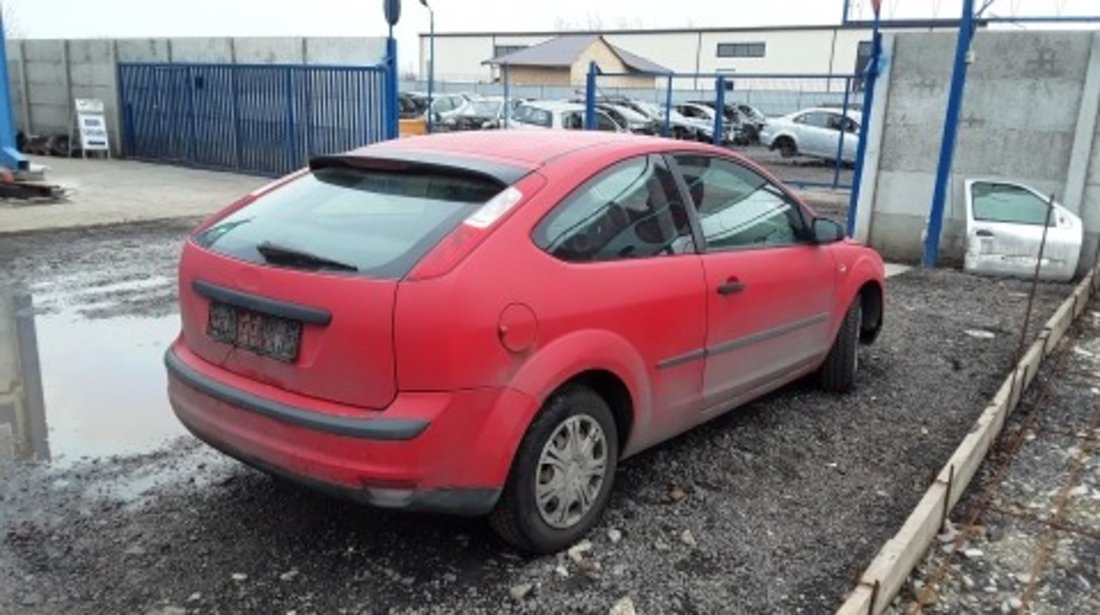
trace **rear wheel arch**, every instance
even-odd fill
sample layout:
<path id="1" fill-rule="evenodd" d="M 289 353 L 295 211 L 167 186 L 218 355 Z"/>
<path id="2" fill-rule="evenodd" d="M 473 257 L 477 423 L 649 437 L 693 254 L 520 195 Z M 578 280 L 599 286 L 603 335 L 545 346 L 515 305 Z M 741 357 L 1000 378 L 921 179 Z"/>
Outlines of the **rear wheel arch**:
<path id="1" fill-rule="evenodd" d="M 884 314 L 884 293 L 882 285 L 876 280 L 868 280 L 862 284 L 857 295 L 861 305 L 862 315 L 862 324 L 859 336 L 860 343 L 869 344 L 876 339 L 882 327 Z"/>
<path id="2" fill-rule="evenodd" d="M 613 415 L 620 445 L 620 454 L 628 439 L 635 422 L 633 397 L 630 390 L 622 378 L 613 372 L 605 369 L 596 368 L 583 371 L 570 378 L 557 387 L 547 396 L 546 401 L 550 400 L 561 391 L 575 385 L 583 386 L 591 390 L 601 397 L 609 406 Z"/>
<path id="3" fill-rule="evenodd" d="M 540 409 L 558 392 L 570 383 L 586 385 L 604 398 L 615 414 L 617 428 L 625 426 L 625 433 L 620 433 L 620 442 L 625 449 L 629 435 L 647 422 L 650 412 L 651 399 L 645 361 L 631 344 L 621 336 L 602 330 L 588 330 L 576 332 L 551 342 L 528 359 L 507 385 L 537 400 Z"/>
<path id="4" fill-rule="evenodd" d="M 780 150 L 785 155 L 795 155 L 799 150 L 797 140 L 791 135 L 787 133 L 782 133 L 774 138 L 770 149 L 775 150 Z"/>

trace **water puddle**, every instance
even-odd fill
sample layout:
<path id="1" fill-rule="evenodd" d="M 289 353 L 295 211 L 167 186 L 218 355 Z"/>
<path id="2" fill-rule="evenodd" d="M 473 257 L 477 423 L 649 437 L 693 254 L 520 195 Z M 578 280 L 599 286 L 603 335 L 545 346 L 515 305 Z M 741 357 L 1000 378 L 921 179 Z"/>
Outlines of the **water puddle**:
<path id="1" fill-rule="evenodd" d="M 9 457 L 50 462 L 57 468 L 87 460 L 150 453 L 164 446 L 168 440 L 186 433 L 173 414 L 166 399 L 166 376 L 162 360 L 164 351 L 179 330 L 179 315 L 145 317 L 133 315 L 87 319 L 75 306 L 50 313 L 35 314 L 29 296 L 0 296 L 0 462 L 5 458 L 4 438 L 7 433 Z"/>

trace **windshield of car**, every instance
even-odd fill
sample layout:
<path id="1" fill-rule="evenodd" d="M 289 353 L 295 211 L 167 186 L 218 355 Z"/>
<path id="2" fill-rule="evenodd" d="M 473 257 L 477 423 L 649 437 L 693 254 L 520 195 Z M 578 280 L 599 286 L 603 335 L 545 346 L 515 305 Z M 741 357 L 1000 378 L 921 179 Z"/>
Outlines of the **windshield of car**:
<path id="1" fill-rule="evenodd" d="M 615 105 L 611 108 L 629 123 L 644 123 L 650 120 L 647 117 L 627 107 Z"/>
<path id="2" fill-rule="evenodd" d="M 522 105 L 516 109 L 513 115 L 513 119 L 519 122 L 526 124 L 540 126 L 548 128 L 552 126 L 552 115 L 550 111 L 529 105 Z"/>
<path id="3" fill-rule="evenodd" d="M 194 238 L 198 244 L 215 252 L 250 262 L 274 264 L 271 247 L 276 247 L 279 253 L 306 257 L 320 269 L 351 271 L 378 278 L 401 278 L 432 247 L 466 218 L 503 189 L 500 184 L 476 177 L 452 175 L 330 168 L 316 170 L 266 194 L 214 224 Z"/>

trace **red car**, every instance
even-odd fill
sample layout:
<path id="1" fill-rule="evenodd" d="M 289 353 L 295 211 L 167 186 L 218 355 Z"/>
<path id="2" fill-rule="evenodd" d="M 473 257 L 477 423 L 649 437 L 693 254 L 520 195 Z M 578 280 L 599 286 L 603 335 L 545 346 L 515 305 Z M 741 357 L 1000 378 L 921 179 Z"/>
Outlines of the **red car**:
<path id="1" fill-rule="evenodd" d="M 701 144 L 609 133 L 480 131 L 396 140 L 313 160 L 309 168 L 256 191 L 204 222 L 184 246 L 180 268 L 182 333 L 166 354 L 171 402 L 180 420 L 200 439 L 249 465 L 379 507 L 484 515 L 507 541 L 530 551 L 556 551 L 588 532 L 605 506 L 619 461 L 803 376 L 815 374 L 830 392 L 852 387 L 859 343 L 873 342 L 883 322 L 884 267 L 877 252 L 845 239 L 840 225 L 816 215 L 773 176 L 735 153 Z"/>

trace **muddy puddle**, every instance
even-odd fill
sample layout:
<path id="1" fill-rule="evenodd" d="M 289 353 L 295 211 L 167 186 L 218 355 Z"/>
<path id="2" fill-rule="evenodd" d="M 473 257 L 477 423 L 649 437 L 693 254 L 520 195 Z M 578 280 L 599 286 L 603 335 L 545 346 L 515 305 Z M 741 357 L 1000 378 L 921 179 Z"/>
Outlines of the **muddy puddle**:
<path id="1" fill-rule="evenodd" d="M 154 452 L 186 432 L 173 415 L 165 394 L 166 380 L 162 354 L 179 330 L 179 315 L 151 316 L 124 315 L 88 318 L 88 309 L 109 292 L 92 290 L 75 302 L 60 301 L 45 291 L 40 297 L 24 293 L 0 295 L 0 463 L 6 456 L 25 461 L 41 461 L 60 468 L 94 460 Z M 151 285 L 133 284 L 133 290 Z"/>

